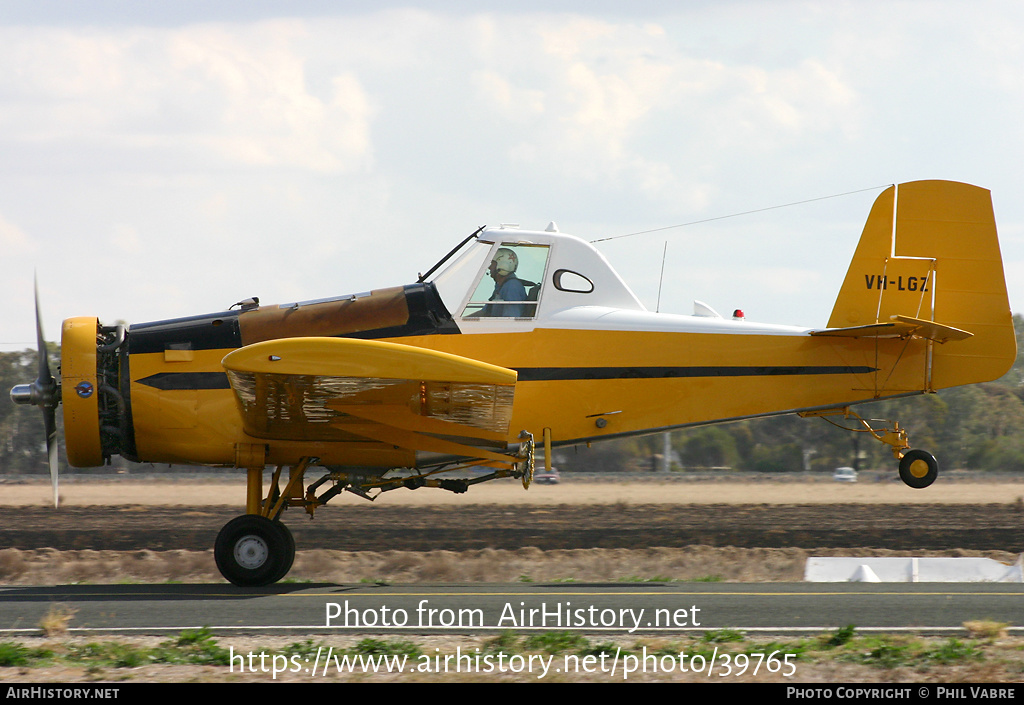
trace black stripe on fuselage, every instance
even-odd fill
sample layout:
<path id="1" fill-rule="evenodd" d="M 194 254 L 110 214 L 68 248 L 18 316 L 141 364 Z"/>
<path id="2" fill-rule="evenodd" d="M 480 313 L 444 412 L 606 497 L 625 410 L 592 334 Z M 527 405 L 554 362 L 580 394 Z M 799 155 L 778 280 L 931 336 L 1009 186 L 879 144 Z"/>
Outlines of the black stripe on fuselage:
<path id="1" fill-rule="evenodd" d="M 204 390 L 231 389 L 225 372 L 165 372 L 154 374 L 136 381 L 137 383 L 152 387 L 163 391 Z"/>
<path id="2" fill-rule="evenodd" d="M 662 379 L 685 378 L 786 376 L 860 374 L 874 372 L 877 368 L 862 366 L 715 366 L 670 367 L 647 367 L 519 368 L 518 373 L 518 382 L 627 379 Z M 222 372 L 166 372 L 152 375 L 136 382 L 162 390 L 211 389 L 230 389 L 226 374 Z"/>
<path id="3" fill-rule="evenodd" d="M 518 369 L 518 381 L 593 380 L 624 379 L 657 379 L 723 377 L 748 377 L 859 374 L 874 372 L 877 368 L 864 366 L 764 366 L 667 366 L 645 367 L 546 367 Z"/>

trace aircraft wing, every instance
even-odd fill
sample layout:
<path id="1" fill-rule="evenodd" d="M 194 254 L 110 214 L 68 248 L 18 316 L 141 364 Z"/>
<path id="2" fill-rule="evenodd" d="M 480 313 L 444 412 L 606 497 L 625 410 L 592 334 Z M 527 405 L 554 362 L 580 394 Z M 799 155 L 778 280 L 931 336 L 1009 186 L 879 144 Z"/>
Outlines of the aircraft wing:
<path id="1" fill-rule="evenodd" d="M 889 322 L 878 323 L 842 328 L 833 328 L 810 331 L 810 335 L 830 337 L 877 338 L 892 337 L 904 338 L 915 336 L 932 340 L 941 343 L 966 339 L 974 335 L 970 332 L 931 321 L 900 315 L 894 315 Z"/>
<path id="2" fill-rule="evenodd" d="M 508 461 L 508 457 L 487 451 L 481 447 L 503 450 L 509 433 L 517 371 L 463 357 L 399 344 L 378 341 L 327 337 L 275 339 L 246 346 L 227 355 L 222 362 L 242 413 L 245 433 L 258 438 L 301 441 L 373 441 L 416 451 Z"/>

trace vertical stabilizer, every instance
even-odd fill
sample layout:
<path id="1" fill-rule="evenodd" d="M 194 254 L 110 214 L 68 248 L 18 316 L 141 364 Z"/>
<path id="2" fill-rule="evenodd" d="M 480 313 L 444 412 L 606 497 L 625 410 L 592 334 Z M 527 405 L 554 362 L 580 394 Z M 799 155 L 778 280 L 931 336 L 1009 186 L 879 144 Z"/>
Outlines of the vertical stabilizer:
<path id="1" fill-rule="evenodd" d="M 917 181 L 890 187 L 876 198 L 829 321 L 830 329 L 889 322 L 896 316 L 905 316 L 934 322 L 973 333 L 969 339 L 933 345 L 930 380 L 933 389 L 996 379 L 1007 371 L 1016 357 L 1016 345 L 989 190 L 970 185 L 944 181 Z"/>

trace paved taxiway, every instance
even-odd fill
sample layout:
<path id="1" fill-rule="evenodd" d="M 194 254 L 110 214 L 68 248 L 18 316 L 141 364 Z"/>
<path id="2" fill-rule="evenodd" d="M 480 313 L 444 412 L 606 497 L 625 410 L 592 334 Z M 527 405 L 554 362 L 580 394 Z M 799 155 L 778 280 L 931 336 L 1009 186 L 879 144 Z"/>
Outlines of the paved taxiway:
<path id="1" fill-rule="evenodd" d="M 289 584 L 247 590 L 224 584 L 136 585 L 89 585 L 0 588 L 0 634 L 37 634 L 40 621 L 56 604 L 69 608 L 71 634 L 79 630 L 128 634 L 162 633 L 206 626 L 218 632 L 363 633 L 485 633 L 508 629 L 525 632 L 568 629 L 598 633 L 680 633 L 728 628 L 774 633 L 823 631 L 853 624 L 860 630 L 913 630 L 931 634 L 958 631 L 967 620 L 990 620 L 1010 624 L 1011 631 L 1024 630 L 1024 585 L 1003 583 L 968 584 L 650 583 L 590 584 L 571 583 L 541 584 L 522 583 L 457 585 Z"/>

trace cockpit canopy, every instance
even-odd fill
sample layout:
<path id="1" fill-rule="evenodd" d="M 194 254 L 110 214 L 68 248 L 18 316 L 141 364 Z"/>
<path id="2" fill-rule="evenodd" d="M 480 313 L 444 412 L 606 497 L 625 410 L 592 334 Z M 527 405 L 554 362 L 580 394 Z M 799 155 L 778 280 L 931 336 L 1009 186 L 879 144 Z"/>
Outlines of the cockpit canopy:
<path id="1" fill-rule="evenodd" d="M 533 321 L 571 307 L 594 306 L 643 311 L 644 307 L 599 252 L 588 243 L 576 237 L 555 232 L 540 232 L 498 228 L 483 230 L 466 250 L 432 280 L 446 306 L 467 333 L 474 324 L 487 326 L 488 322 Z"/>

